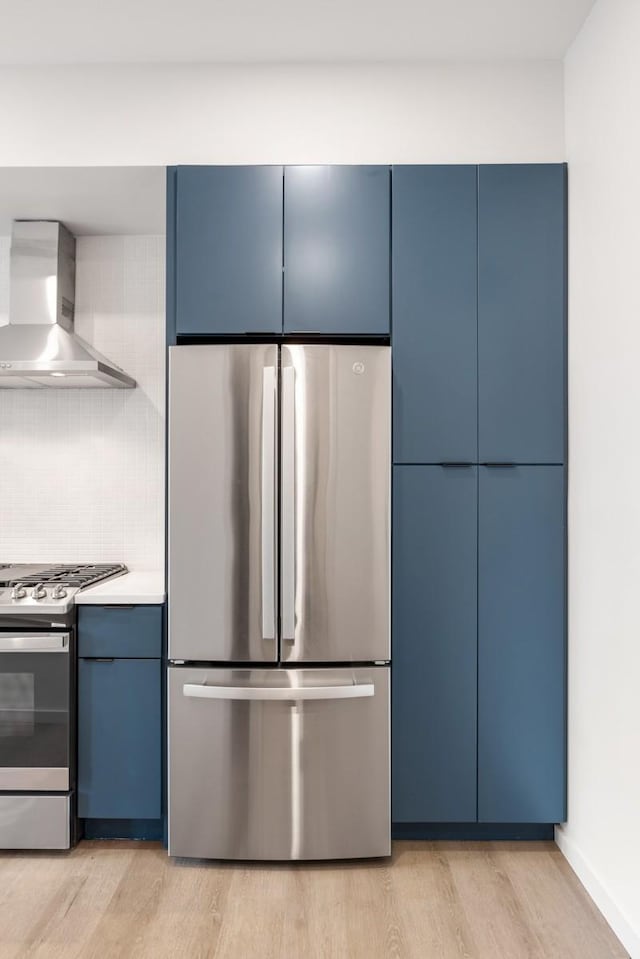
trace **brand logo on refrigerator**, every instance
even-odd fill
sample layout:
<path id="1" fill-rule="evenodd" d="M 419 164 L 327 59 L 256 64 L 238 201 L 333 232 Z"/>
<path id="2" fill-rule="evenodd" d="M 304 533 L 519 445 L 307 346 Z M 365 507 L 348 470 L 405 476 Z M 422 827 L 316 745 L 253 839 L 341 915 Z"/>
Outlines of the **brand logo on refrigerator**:
<path id="1" fill-rule="evenodd" d="M 365 370 L 365 366 L 363 362 L 358 361 L 353 364 L 352 369 L 353 373 L 357 375 L 363 374 Z"/>

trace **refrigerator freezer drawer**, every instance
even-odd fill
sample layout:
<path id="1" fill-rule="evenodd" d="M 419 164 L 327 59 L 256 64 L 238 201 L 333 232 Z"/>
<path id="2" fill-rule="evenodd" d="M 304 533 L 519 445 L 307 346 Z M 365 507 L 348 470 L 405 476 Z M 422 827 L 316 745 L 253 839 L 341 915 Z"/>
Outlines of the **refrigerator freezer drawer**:
<path id="1" fill-rule="evenodd" d="M 301 860 L 375 857 L 390 855 L 389 667 L 301 669 L 241 669 L 174 667 L 169 667 L 169 853 L 174 856 L 246 860 Z"/>

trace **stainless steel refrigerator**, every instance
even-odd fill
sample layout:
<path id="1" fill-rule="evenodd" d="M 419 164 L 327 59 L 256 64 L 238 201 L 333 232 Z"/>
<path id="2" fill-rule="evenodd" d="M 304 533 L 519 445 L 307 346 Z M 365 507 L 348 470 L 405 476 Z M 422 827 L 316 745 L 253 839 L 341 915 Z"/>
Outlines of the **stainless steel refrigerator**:
<path id="1" fill-rule="evenodd" d="M 389 347 L 365 345 L 323 345 L 227 344 L 172 347 L 169 352 L 169 578 L 168 701 L 169 853 L 176 856 L 260 860 L 325 859 L 382 856 L 390 854 L 389 662 L 390 658 L 390 444 L 391 368 Z"/>

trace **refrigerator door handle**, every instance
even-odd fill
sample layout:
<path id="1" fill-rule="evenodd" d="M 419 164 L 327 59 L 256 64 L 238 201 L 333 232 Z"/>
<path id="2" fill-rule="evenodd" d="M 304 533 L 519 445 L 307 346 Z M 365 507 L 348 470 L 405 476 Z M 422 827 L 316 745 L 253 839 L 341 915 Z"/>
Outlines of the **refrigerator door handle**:
<path id="1" fill-rule="evenodd" d="M 303 700 L 329 700 L 373 697 L 375 691 L 373 682 L 356 684 L 291 688 L 293 687 L 262 687 L 220 686 L 201 684 L 183 684 L 184 697 L 224 700 L 298 701 Z"/>
<path id="2" fill-rule="evenodd" d="M 282 422 L 281 445 L 282 469 L 281 546 L 281 606 L 282 640 L 295 643 L 295 581 L 296 577 L 295 562 L 295 381 L 295 368 L 291 366 L 282 368 Z"/>
<path id="3" fill-rule="evenodd" d="M 275 480 L 276 408 L 276 369 L 272 365 L 263 369 L 262 422 L 261 453 L 261 513 L 262 517 L 261 538 L 262 600 L 262 635 L 264 640 L 273 640 L 276 636 L 275 585 L 275 527 L 276 521 Z"/>

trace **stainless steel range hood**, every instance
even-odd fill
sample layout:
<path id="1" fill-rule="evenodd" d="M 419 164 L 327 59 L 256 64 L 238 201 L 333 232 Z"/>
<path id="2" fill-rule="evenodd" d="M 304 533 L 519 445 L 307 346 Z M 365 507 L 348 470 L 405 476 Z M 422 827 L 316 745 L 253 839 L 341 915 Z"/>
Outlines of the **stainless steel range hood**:
<path id="1" fill-rule="evenodd" d="M 13 221 L 10 261 L 10 301 L 8 325 L 0 326 L 0 388 L 132 388 L 136 385 L 134 380 L 74 333 L 75 273 L 75 239 L 62 224 L 54 221 Z"/>

